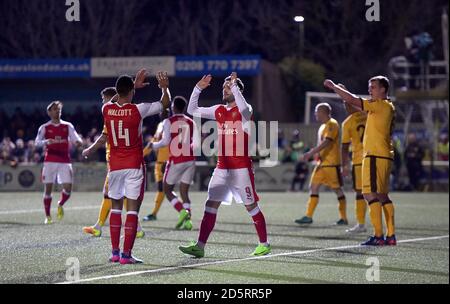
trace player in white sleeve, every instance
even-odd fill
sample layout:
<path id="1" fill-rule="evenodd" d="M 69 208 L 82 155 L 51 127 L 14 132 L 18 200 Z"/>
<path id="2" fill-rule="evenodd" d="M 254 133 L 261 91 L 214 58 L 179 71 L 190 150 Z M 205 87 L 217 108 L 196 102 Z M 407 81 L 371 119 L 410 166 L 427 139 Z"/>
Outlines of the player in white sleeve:
<path id="1" fill-rule="evenodd" d="M 63 188 L 61 192 L 61 197 L 58 203 L 57 216 L 59 220 L 63 220 L 64 212 L 63 206 L 70 197 L 72 188 L 73 178 L 73 173 L 69 150 L 70 142 L 80 148 L 82 144 L 82 140 L 75 130 L 71 123 L 61 120 L 62 103 L 59 101 L 53 101 L 47 107 L 47 112 L 51 120 L 40 126 L 35 142 L 36 147 L 45 146 L 45 155 L 42 173 L 42 181 L 45 186 L 44 196 L 43 200 L 46 217 L 45 224 L 51 224 L 52 220 L 50 212 L 52 197 L 51 195 L 54 183 L 62 184 Z"/>
<path id="2" fill-rule="evenodd" d="M 236 73 L 232 73 L 223 83 L 223 104 L 210 107 L 198 107 L 198 99 L 201 92 L 211 84 L 211 75 L 204 76 L 197 84 L 194 89 L 189 102 L 188 113 L 192 115 L 217 121 L 219 146 L 217 166 L 210 181 L 208 189 L 208 198 L 205 204 L 205 210 L 197 242 L 187 246 L 180 246 L 179 249 L 184 253 L 199 257 L 204 257 L 204 248 L 209 236 L 215 225 L 218 209 L 222 203 L 230 204 L 233 198 L 238 203 L 243 203 L 253 220 L 259 239 L 259 244 L 252 254 L 257 256 L 269 254 L 271 250 L 267 237 L 265 218 L 258 205 L 259 199 L 255 188 L 252 161 L 248 150 L 249 132 L 246 125 L 252 118 L 252 108 L 246 101 L 242 94 L 244 86 L 241 80 L 237 77 Z"/>
<path id="3" fill-rule="evenodd" d="M 103 106 L 102 111 L 108 136 L 108 142 L 111 148 L 108 175 L 109 185 L 108 195 L 112 201 L 112 208 L 110 216 L 110 230 L 112 250 L 111 262 L 120 262 L 120 264 L 129 264 L 142 263 L 142 261 L 132 256 L 132 251 L 136 235 L 138 223 L 138 215 L 145 189 L 145 169 L 143 155 L 142 122 L 145 117 L 157 114 L 170 105 L 170 95 L 168 91 L 168 74 L 159 72 L 157 77 L 159 86 L 164 91 L 160 102 L 132 104 L 134 93 L 134 83 L 131 77 L 125 75 L 118 78 L 116 85 L 118 96 L 117 103 L 109 102 Z M 123 198 L 127 198 L 127 214 L 124 229 L 125 234 L 122 253 L 120 255 L 120 236 L 122 224 Z"/>
<path id="4" fill-rule="evenodd" d="M 155 150 L 165 146 L 169 146 L 169 159 L 166 166 L 163 188 L 166 196 L 173 206 L 179 213 L 179 218 L 175 228 L 183 228 L 187 230 L 192 230 L 191 213 L 191 204 L 189 196 L 189 188 L 193 181 L 195 173 L 195 157 L 193 152 L 200 145 L 200 140 L 195 123 L 192 119 L 183 114 L 187 104 L 186 98 L 177 95 L 172 102 L 172 109 L 173 115 L 163 121 L 163 130 L 162 139 L 155 143 L 150 144 Z M 174 190 L 175 185 L 180 183 L 180 191 L 181 201 L 177 196 Z"/>

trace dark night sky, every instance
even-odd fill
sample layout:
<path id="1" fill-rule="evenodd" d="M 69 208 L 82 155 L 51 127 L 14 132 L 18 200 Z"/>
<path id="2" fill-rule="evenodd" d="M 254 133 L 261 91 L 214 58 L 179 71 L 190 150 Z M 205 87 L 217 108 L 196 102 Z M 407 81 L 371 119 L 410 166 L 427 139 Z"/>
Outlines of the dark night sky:
<path id="1" fill-rule="evenodd" d="M 6 0 L 0 2 L 0 29 L 0 58 L 81 58 L 115 56 L 130 56 L 260 54 L 264 59 L 278 65 L 285 57 L 297 56 L 299 47 L 299 26 L 293 20 L 293 16 L 301 14 L 305 17 L 304 57 L 323 67 L 328 77 L 345 79 L 358 90 L 365 90 L 365 81 L 372 74 L 386 74 L 387 64 L 392 57 L 405 54 L 404 37 L 415 30 L 429 32 L 434 39 L 433 52 L 436 59 L 442 59 L 441 13 L 444 9 L 448 11 L 448 0 L 380 0 L 381 22 L 366 22 L 365 13 L 368 8 L 363 0 L 280 0 L 186 1 L 126 0 L 81 0 L 81 22 L 67 22 L 65 18 L 66 5 L 64 0 Z"/>
<path id="2" fill-rule="evenodd" d="M 297 52 L 299 36 L 298 26 L 291 18 L 298 14 L 305 15 L 305 51 L 309 57 L 314 58 L 316 49 L 334 49 L 341 41 L 361 43 L 367 49 L 376 49 L 380 42 L 380 37 L 393 38 L 402 43 L 403 35 L 415 29 L 429 31 L 436 40 L 436 45 L 440 44 L 440 16 L 443 8 L 448 8 L 448 1 L 440 0 L 423 1 L 389 0 L 380 0 L 381 21 L 369 23 L 365 19 L 366 6 L 364 0 L 302 1 L 241 0 L 229 1 L 165 1 L 143 0 L 81 0 L 81 22 L 68 23 L 65 19 L 65 12 L 67 8 L 61 0 L 8 0 L 0 2 L 2 32 L 0 36 L 1 43 L 0 58 L 33 57 L 78 57 L 132 55 L 178 55 L 251 54 L 258 53 L 268 60 L 276 62 Z M 333 33 L 333 40 L 324 40 L 326 32 Z M 364 39 L 356 39 L 355 35 L 361 37 L 365 32 Z M 73 47 L 83 43 L 85 47 Z"/>

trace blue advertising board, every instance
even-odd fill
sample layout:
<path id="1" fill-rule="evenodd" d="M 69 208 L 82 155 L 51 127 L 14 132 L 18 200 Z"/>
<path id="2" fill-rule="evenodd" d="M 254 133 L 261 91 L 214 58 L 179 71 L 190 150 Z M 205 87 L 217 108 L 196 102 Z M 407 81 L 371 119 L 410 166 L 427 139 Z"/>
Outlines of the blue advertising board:
<path id="1" fill-rule="evenodd" d="M 10 59 L 0 59 L 0 78 L 58 78 L 89 78 L 91 68 L 90 59 Z"/>
<path id="2" fill-rule="evenodd" d="M 233 71 L 237 72 L 239 76 L 254 76 L 260 74 L 261 59 L 259 55 L 247 55 L 243 56 L 233 55 L 227 56 L 209 56 L 145 57 L 104 58 L 70 59 L 0 59 L 0 79 L 5 78 L 13 79 L 30 78 L 79 78 L 102 77 L 115 77 L 117 73 L 106 70 L 104 66 L 100 66 L 97 64 L 100 60 L 111 64 L 118 63 L 122 64 L 126 63 L 127 67 L 137 62 L 141 65 L 144 65 L 140 62 L 152 62 L 163 58 L 165 64 L 163 70 L 167 70 L 169 74 L 184 77 L 199 76 L 207 74 L 221 76 L 228 75 Z M 130 70 L 136 70 L 140 67 L 135 66 L 131 66 Z M 149 63 L 151 68 L 155 65 Z"/>
<path id="3" fill-rule="evenodd" d="M 259 55 L 249 55 L 245 56 L 176 56 L 175 71 L 176 76 L 200 76 L 208 74 L 220 76 L 227 75 L 234 71 L 239 75 L 250 76 L 254 76 L 260 74 L 260 65 L 261 59 Z"/>

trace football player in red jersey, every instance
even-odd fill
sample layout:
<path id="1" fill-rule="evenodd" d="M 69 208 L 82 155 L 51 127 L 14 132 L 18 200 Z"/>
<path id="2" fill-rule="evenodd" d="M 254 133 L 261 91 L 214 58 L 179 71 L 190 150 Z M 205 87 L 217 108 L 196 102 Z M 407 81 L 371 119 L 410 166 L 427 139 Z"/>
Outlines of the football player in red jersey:
<path id="1" fill-rule="evenodd" d="M 195 172 L 195 157 L 193 152 L 200 143 L 200 139 L 197 132 L 195 132 L 196 128 L 195 122 L 190 118 L 183 114 L 187 105 L 186 99 L 181 96 L 177 96 L 173 99 L 172 106 L 173 115 L 163 121 L 163 131 L 161 140 L 154 143 L 149 143 L 151 148 L 158 149 L 165 146 L 169 146 L 169 159 L 167 163 L 164 178 L 164 191 L 166 196 L 173 206 L 179 213 L 179 218 L 175 228 L 183 228 L 187 230 L 192 230 L 191 213 L 191 205 L 188 193 L 190 185 L 192 184 Z M 180 183 L 180 189 L 181 201 L 174 192 L 174 188 L 177 183 Z"/>
<path id="2" fill-rule="evenodd" d="M 243 203 L 253 220 L 259 239 L 259 244 L 251 255 L 257 256 L 269 254 L 271 250 L 267 237 L 266 224 L 264 216 L 258 205 L 259 199 L 255 189 L 252 162 L 248 150 L 249 132 L 247 123 L 252 119 L 252 107 L 246 101 L 242 94 L 244 89 L 243 83 L 238 77 L 234 72 L 223 82 L 223 95 L 222 100 L 226 103 L 209 107 L 198 107 L 198 100 L 201 92 L 210 85 L 212 79 L 211 75 L 204 76 L 196 85 L 191 96 L 188 107 L 188 113 L 195 116 L 217 121 L 219 145 L 218 162 L 210 181 L 208 189 L 208 196 L 197 242 L 187 246 L 178 247 L 182 252 L 199 258 L 204 256 L 204 248 L 210 234 L 214 227 L 218 209 L 222 203 L 231 204 L 233 197 L 237 203 Z"/>
<path id="3" fill-rule="evenodd" d="M 169 81 L 166 73 L 159 72 L 157 76 L 159 87 L 164 91 L 160 102 L 132 104 L 135 88 L 135 84 L 130 76 L 120 76 L 116 82 L 117 102 L 108 102 L 103 106 L 102 111 L 107 132 L 110 149 L 110 157 L 108 177 L 109 183 L 108 195 L 112 201 L 112 208 L 110 216 L 110 229 L 112 248 L 111 262 L 119 262 L 123 264 L 143 263 L 138 259 L 133 257 L 131 253 L 136 236 L 139 209 L 142 201 L 145 189 L 145 169 L 143 155 L 142 122 L 145 117 L 158 114 L 170 105 L 170 95 L 168 89 Z M 127 197 L 127 214 L 124 228 L 125 234 L 123 249 L 120 257 L 120 234 L 122 223 L 123 197 Z"/>
<path id="4" fill-rule="evenodd" d="M 111 199 L 108 196 L 108 178 L 106 177 L 103 190 L 103 194 L 104 196 L 100 210 L 97 223 L 95 225 L 83 227 L 83 232 L 99 238 L 102 233 L 102 228 L 108 218 L 112 205 Z M 107 142 L 107 129 L 105 125 L 103 127 L 102 135 L 98 137 L 94 143 L 82 152 L 82 156 L 87 159 L 89 155 L 96 151 L 101 147 L 106 147 L 106 158 L 108 170 L 109 171 L 110 146 Z M 149 83 L 145 81 L 148 76 L 144 68 L 137 72 L 134 84 L 134 88 L 137 89 L 143 88 L 149 85 Z M 115 87 L 110 87 L 102 90 L 101 94 L 102 98 L 102 103 L 104 104 L 112 100 L 117 94 Z M 138 226 L 136 238 L 140 238 L 144 237 L 145 233 L 138 222 Z M 126 207 L 126 198 L 123 203 Z"/>
<path id="5" fill-rule="evenodd" d="M 47 112 L 51 120 L 40 126 L 35 142 L 36 146 L 45 146 L 45 155 L 42 173 L 42 181 L 45 186 L 44 198 L 43 198 L 46 217 L 45 224 L 52 224 L 52 219 L 50 211 L 51 206 L 53 185 L 56 181 L 64 187 L 61 193 L 61 197 L 58 203 L 58 207 L 57 216 L 60 221 L 64 215 L 63 206 L 70 197 L 72 188 L 73 177 L 73 173 L 69 150 L 69 143 L 73 143 L 80 148 L 82 144 L 82 140 L 75 130 L 72 124 L 61 119 L 61 115 L 63 104 L 59 101 L 53 101 L 47 107 Z"/>

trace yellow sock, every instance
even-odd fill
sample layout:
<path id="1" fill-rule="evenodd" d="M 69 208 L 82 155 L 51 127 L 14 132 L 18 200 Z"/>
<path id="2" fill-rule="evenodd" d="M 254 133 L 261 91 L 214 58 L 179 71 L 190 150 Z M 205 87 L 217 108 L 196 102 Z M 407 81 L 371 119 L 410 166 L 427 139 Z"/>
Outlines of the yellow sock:
<path id="1" fill-rule="evenodd" d="M 340 196 L 342 197 L 338 197 L 338 201 L 339 201 L 338 207 L 340 219 L 342 219 L 347 220 L 346 205 L 346 200 L 345 196 Z"/>
<path id="2" fill-rule="evenodd" d="M 155 199 L 155 204 L 154 208 L 152 212 L 152 214 L 156 216 L 161 206 L 165 196 L 164 192 L 157 192 Z"/>
<path id="3" fill-rule="evenodd" d="M 391 201 L 387 201 L 389 202 L 383 204 L 383 210 L 385 218 L 385 220 L 387 228 L 387 235 L 385 236 L 391 236 L 395 234 L 395 230 L 394 209 L 393 203 Z"/>
<path id="4" fill-rule="evenodd" d="M 373 200 L 369 203 L 369 207 L 370 213 L 369 211 L 371 222 L 374 228 L 374 234 L 376 237 L 380 237 L 383 235 L 382 216 L 382 210 L 381 203 L 377 200 Z"/>
<path id="5" fill-rule="evenodd" d="M 366 201 L 362 198 L 357 198 L 355 205 L 356 216 L 358 224 L 364 225 L 365 224 L 365 220 L 367 205 Z"/>
<path id="6" fill-rule="evenodd" d="M 123 201 L 123 207 L 127 212 L 127 198 L 124 198 Z"/>
<path id="7" fill-rule="evenodd" d="M 308 217 L 312 218 L 315 209 L 318 204 L 319 200 L 319 196 L 317 195 L 310 195 L 310 197 L 307 204 L 307 210 L 305 215 Z"/>
<path id="8" fill-rule="evenodd" d="M 107 198 L 103 198 L 102 204 L 101 207 L 98 218 L 98 223 L 100 226 L 104 226 L 104 222 L 105 223 L 110 211 L 112 207 L 112 204 L 111 199 Z"/>

